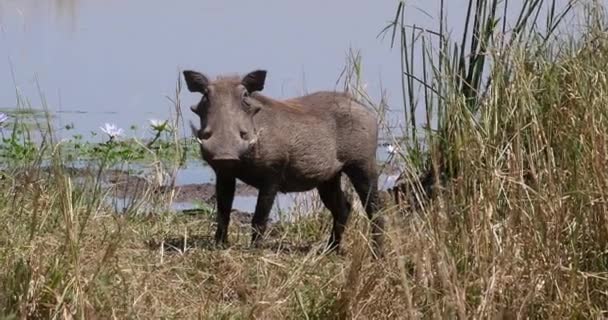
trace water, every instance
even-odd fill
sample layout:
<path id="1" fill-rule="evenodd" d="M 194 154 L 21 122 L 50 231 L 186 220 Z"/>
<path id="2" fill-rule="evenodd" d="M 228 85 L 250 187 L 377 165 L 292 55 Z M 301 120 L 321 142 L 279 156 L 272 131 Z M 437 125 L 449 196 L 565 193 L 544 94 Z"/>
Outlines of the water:
<path id="1" fill-rule="evenodd" d="M 316 190 L 311 191 L 298 193 L 278 194 L 272 209 L 271 218 L 277 221 L 281 212 L 293 215 L 294 211 L 298 211 L 300 216 L 315 212 L 322 206 Z M 206 183 L 213 183 L 215 179 L 213 171 L 209 167 L 190 161 L 186 166 L 178 171 L 175 178 L 177 186 Z M 257 201 L 257 192 L 244 194 L 236 194 L 233 203 L 233 208 L 245 212 L 253 212 Z M 112 195 L 106 199 L 118 212 L 122 212 L 123 208 L 127 208 L 136 200 L 130 195 L 126 195 L 118 197 Z M 386 190 L 394 186 L 395 182 L 398 177 L 396 173 L 385 172 L 380 174 L 378 184 L 379 190 Z M 189 200 L 172 203 L 172 209 L 180 211 L 182 210 L 195 208 L 203 199 L 189 199 Z M 127 168 L 132 170 L 148 172 L 147 168 L 136 165 L 134 165 Z M 83 168 L 87 165 L 75 163 L 70 165 L 76 168 Z M 152 208 L 144 205 L 143 210 L 151 210 Z M 290 218 L 287 214 L 283 219 L 288 219 Z M 128 169 L 126 168 L 114 168 L 120 170 Z"/>
<path id="2" fill-rule="evenodd" d="M 249 1 L 216 2 L 191 0 L 175 2 L 141 0 L 119 1 L 49 1 L 21 0 L 16 1 L 0 1 L 2 31 L 0 44 L 0 107 L 13 107 L 15 103 L 15 88 L 12 77 L 12 68 L 18 90 L 32 101 L 33 107 L 41 107 L 36 80 L 53 110 L 61 112 L 57 117 L 60 124 L 74 123 L 77 133 L 87 134 L 106 122 L 115 123 L 124 128 L 134 125 L 145 126 L 148 118 L 167 118 L 171 106 L 165 96 L 173 96 L 179 69 L 192 68 L 213 75 L 236 72 L 245 73 L 258 67 L 269 71 L 265 93 L 278 98 L 291 96 L 322 89 L 333 89 L 344 65 L 349 47 L 360 48 L 365 59 L 369 90 L 378 93 L 380 76 L 385 83 L 396 84 L 398 61 L 388 47 L 388 42 L 375 38 L 390 17 L 395 5 L 390 1 L 371 6 L 364 1 L 310 2 L 265 2 L 263 6 Z M 181 96 L 187 118 L 195 119 L 186 108 L 199 98 L 184 90 Z"/>
<path id="3" fill-rule="evenodd" d="M 344 66 L 349 48 L 361 51 L 364 66 L 363 77 L 371 96 L 378 102 L 383 88 L 388 95 L 389 107 L 393 113 L 390 117 L 395 123 L 402 119 L 400 68 L 398 48 L 390 50 L 390 33 L 384 38 L 377 36 L 394 16 L 398 1 L 333 0 L 287 1 L 274 0 L 261 2 L 184 0 L 176 2 L 153 0 L 47 0 L 0 0 L 0 108 L 10 108 L 16 105 L 15 88 L 37 108 L 42 106 L 38 86 L 42 92 L 50 110 L 57 112 L 58 126 L 74 123 L 76 132 L 87 135 L 105 122 L 115 123 L 124 128 L 134 125 L 146 126 L 148 118 L 167 118 L 171 106 L 165 96 L 173 96 L 179 69 L 192 68 L 213 75 L 236 72 L 244 73 L 256 68 L 263 68 L 269 71 L 265 93 L 273 97 L 282 98 L 323 89 L 333 89 Z M 437 29 L 438 1 L 407 1 L 406 19 L 408 24 Z M 458 40 L 466 9 L 462 1 L 445 1 L 448 20 L 447 29 Z M 183 108 L 188 119 L 195 118 L 186 108 L 197 100 L 197 94 L 182 92 Z M 523 0 L 509 1 L 512 21 Z M 423 119 L 423 112 L 419 110 L 418 118 Z"/>
<path id="4" fill-rule="evenodd" d="M 214 1 L 194 0 L 170 1 L 150 0 L 46 0 L 0 0 L 0 108 L 15 108 L 18 96 L 25 97 L 29 105 L 39 109 L 45 104 L 53 114 L 60 136 L 69 137 L 74 134 L 83 134 L 85 139 L 100 140 L 100 135 L 92 139 L 90 131 L 100 132 L 99 127 L 108 121 L 126 129 L 133 125 L 146 129 L 149 118 L 167 119 L 173 106 L 166 97 L 173 97 L 180 70 L 191 68 L 212 76 L 222 73 L 244 73 L 259 68 L 269 70 L 264 94 L 277 98 L 285 98 L 317 90 L 343 88 L 337 81 L 346 63 L 349 48 L 360 50 L 363 60 L 363 81 L 372 99 L 379 101 L 383 90 L 387 94 L 389 109 L 388 121 L 397 126 L 403 118 L 402 109 L 399 49 L 390 49 L 390 33 L 384 38 L 377 36 L 394 16 L 398 1 L 333 0 L 286 1 L 282 0 L 256 1 Z M 437 29 L 438 1 L 407 1 L 406 19 L 408 24 Z M 458 40 L 466 10 L 465 1 L 446 1 L 447 29 Z M 200 98 L 183 89 L 180 97 L 186 121 L 196 119 L 188 108 Z M 509 2 L 512 20 L 523 0 Z M 212 175 L 205 172 L 192 176 L 201 182 L 211 181 Z M 140 130 L 135 133 L 127 130 L 127 134 L 142 136 L 150 135 L 149 131 Z M 424 119 L 423 110 L 419 108 L 417 118 Z M 66 125 L 74 125 L 74 130 L 61 130 Z"/>
<path id="5" fill-rule="evenodd" d="M 310 204 L 320 204 L 317 192 L 315 190 L 301 193 L 278 194 L 273 207 L 271 215 L 273 219 L 277 219 L 280 211 L 285 212 L 290 212 L 294 210 L 301 210 L 305 214 L 310 211 L 314 211 Z M 188 161 L 186 165 L 177 172 L 175 178 L 176 186 L 193 185 L 204 183 L 215 183 L 215 176 L 213 170 L 208 166 L 202 165 L 201 161 Z M 257 192 L 253 194 L 236 194 L 233 203 L 233 208 L 247 212 L 253 212 L 257 201 Z M 394 186 L 399 173 L 387 171 L 381 172 L 378 181 L 378 186 L 380 190 L 386 190 Z M 173 203 L 172 208 L 176 210 L 190 209 L 204 199 L 191 199 L 187 201 Z M 118 199 L 115 198 L 109 199 L 117 204 L 118 208 L 126 206 L 133 200 L 129 197 Z M 386 161 L 388 154 L 380 148 L 378 153 L 379 161 Z M 129 167 L 130 170 L 149 172 L 143 167 L 135 165 Z M 77 165 L 74 167 L 83 167 L 84 165 Z M 128 168 L 117 168 L 116 169 L 123 170 Z"/>

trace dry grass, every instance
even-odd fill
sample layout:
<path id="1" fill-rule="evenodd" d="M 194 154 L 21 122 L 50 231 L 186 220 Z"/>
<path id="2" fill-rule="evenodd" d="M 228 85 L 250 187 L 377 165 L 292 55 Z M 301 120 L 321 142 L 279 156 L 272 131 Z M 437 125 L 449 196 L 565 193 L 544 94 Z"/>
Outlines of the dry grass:
<path id="1" fill-rule="evenodd" d="M 210 218 L 160 213 L 149 217 L 108 214 L 97 188 L 73 184 L 66 173 L 59 169 L 47 175 L 40 172 L 33 163 L 25 180 L 12 171 L 4 172 L 0 197 L 0 314 L 4 318 L 87 318 L 332 319 L 490 318 L 495 319 L 538 318 L 546 319 L 581 318 L 599 319 L 608 316 L 608 176 L 605 169 L 608 164 L 608 37 L 604 15 L 595 6 L 580 37 L 528 42 L 496 50 L 487 47 L 487 58 L 495 62 L 489 70 L 493 80 L 483 96 L 476 96 L 474 112 L 470 100 L 449 75 L 441 73 L 443 102 L 442 131 L 427 134 L 426 141 L 431 159 L 443 159 L 447 172 L 430 200 L 418 192 L 419 208 L 414 211 L 388 205 L 387 256 L 378 262 L 369 256 L 367 221 L 360 211 L 354 215 L 347 230 L 344 255 L 324 255 L 317 250 L 325 244 L 331 221 L 327 212 L 270 230 L 266 249 L 249 249 L 248 227 L 231 224 L 231 249 L 215 250 L 208 237 L 214 228 Z M 407 173 L 419 168 L 418 160 L 405 156 Z M 420 182 L 411 174 L 411 186 Z"/>
<path id="2" fill-rule="evenodd" d="M 398 273 L 387 275 L 384 270 L 395 269 L 386 262 L 376 264 L 366 263 L 365 239 L 359 235 L 360 228 L 353 228 L 349 234 L 348 247 L 355 248 L 353 264 L 350 255 L 324 255 L 319 251 L 329 230 L 329 216 L 311 217 L 299 222 L 297 227 L 276 225 L 269 233 L 266 249 L 252 249 L 248 247 L 248 226 L 232 225 L 232 247 L 225 250 L 215 250 L 210 237 L 212 224 L 207 217 L 164 215 L 142 218 L 101 214 L 88 219 L 81 232 L 73 232 L 84 219 L 85 207 L 77 205 L 70 209 L 74 219 L 67 223 L 65 213 L 59 207 L 61 194 L 43 200 L 26 197 L 16 200 L 26 206 L 20 215 L 3 209 L 1 219 L 9 231 L 2 236 L 2 290 L 0 296 L 6 315 L 17 314 L 31 318 L 69 317 L 82 314 L 87 318 L 245 318 L 284 319 L 295 318 L 324 319 L 333 314 L 347 315 L 370 312 L 386 315 L 391 312 L 391 297 L 397 298 L 393 284 L 399 281 Z M 31 226 L 34 213 L 41 222 L 32 238 L 27 237 L 27 226 Z M 34 202 L 48 204 L 37 215 L 30 206 Z M 354 223 L 366 222 L 357 216 Z"/>

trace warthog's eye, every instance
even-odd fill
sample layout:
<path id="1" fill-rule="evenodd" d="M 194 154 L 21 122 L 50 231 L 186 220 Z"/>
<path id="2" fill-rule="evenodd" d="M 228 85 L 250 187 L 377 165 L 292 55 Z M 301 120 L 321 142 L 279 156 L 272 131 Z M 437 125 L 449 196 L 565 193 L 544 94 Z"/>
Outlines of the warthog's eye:
<path id="1" fill-rule="evenodd" d="M 248 99 L 250 95 L 248 91 L 244 91 L 242 94 L 242 98 L 241 99 L 243 104 L 247 106 L 251 105 L 250 104 L 248 100 Z"/>
<path id="2" fill-rule="evenodd" d="M 199 132 L 199 138 L 203 140 L 206 140 L 210 138 L 212 134 L 211 131 L 207 130 L 206 130 Z"/>
<path id="3" fill-rule="evenodd" d="M 248 134 L 246 131 L 242 130 L 241 129 L 240 134 L 241 139 L 246 140 L 247 140 Z"/>

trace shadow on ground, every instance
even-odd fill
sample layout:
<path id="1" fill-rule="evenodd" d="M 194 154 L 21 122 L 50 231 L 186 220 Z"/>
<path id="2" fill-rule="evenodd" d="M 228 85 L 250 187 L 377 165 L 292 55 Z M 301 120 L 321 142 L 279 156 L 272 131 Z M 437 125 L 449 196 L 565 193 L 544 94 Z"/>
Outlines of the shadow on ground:
<path id="1" fill-rule="evenodd" d="M 269 250 L 276 253 L 289 254 L 307 254 L 313 251 L 320 254 L 323 250 L 316 247 L 315 242 L 298 243 L 282 240 L 275 240 L 269 239 L 265 241 L 258 247 L 253 247 L 249 245 L 235 244 L 225 248 L 215 244 L 215 239 L 211 236 L 192 236 L 190 237 L 178 236 L 176 237 L 167 237 L 161 240 L 150 240 L 145 243 L 150 250 L 161 250 L 161 246 L 165 253 L 182 253 L 193 250 L 201 250 L 216 251 L 230 249 L 245 252 L 253 252 L 263 250 Z"/>

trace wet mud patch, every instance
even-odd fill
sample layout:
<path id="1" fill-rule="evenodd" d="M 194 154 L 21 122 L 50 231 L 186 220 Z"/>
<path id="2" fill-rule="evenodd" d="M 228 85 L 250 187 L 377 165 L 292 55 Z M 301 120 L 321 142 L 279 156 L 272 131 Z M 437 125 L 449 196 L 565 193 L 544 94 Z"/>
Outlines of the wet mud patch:
<path id="1" fill-rule="evenodd" d="M 165 195 L 173 190 L 175 192 L 173 200 L 177 202 L 191 202 L 200 201 L 212 203 L 215 202 L 215 183 L 197 183 L 172 186 L 160 186 L 152 184 L 146 179 L 140 176 L 135 175 L 131 175 L 125 172 L 112 172 L 108 174 L 107 180 L 117 193 L 113 194 L 116 197 L 122 198 L 131 197 L 141 193 L 142 189 L 149 190 L 154 194 Z M 257 189 L 242 183 L 236 183 L 235 196 L 257 196 Z"/>
<path id="2" fill-rule="evenodd" d="M 231 224 L 236 223 L 240 225 L 249 225 L 253 216 L 253 213 L 243 211 L 232 208 L 230 218 Z M 202 209 L 184 209 L 181 213 L 194 217 L 204 215 L 209 215 L 209 213 Z M 274 223 L 271 221 L 269 221 L 269 224 Z"/>
<path id="3" fill-rule="evenodd" d="M 174 187 L 176 192 L 174 200 L 180 202 L 188 202 L 198 200 L 202 200 L 208 202 L 215 202 L 215 183 L 201 183 L 199 184 L 187 184 Z M 235 196 L 257 196 L 258 192 L 257 189 L 242 183 L 237 183 Z"/>
<path id="4" fill-rule="evenodd" d="M 173 190 L 175 191 L 174 197 L 174 201 L 181 202 L 192 202 L 196 201 L 215 202 L 215 184 L 209 182 L 178 185 L 173 187 L 164 185 L 160 186 L 138 174 L 124 170 L 116 169 L 107 169 L 100 173 L 97 168 L 91 167 L 86 168 L 64 167 L 60 169 L 65 173 L 74 178 L 83 178 L 81 179 L 100 177 L 105 186 L 106 190 L 111 192 L 112 196 L 118 198 L 136 197 L 147 191 L 157 194 L 167 194 Z M 237 181 L 236 188 L 236 196 L 257 196 L 257 189 Z M 43 170 L 46 173 L 52 173 L 54 169 L 46 166 Z"/>
<path id="5" fill-rule="evenodd" d="M 114 205 L 127 206 L 138 199 L 148 199 L 162 201 L 171 195 L 172 208 L 178 211 L 185 209 L 197 208 L 202 207 L 207 209 L 215 207 L 215 184 L 211 173 L 199 170 L 199 168 L 185 168 L 177 175 L 173 185 L 160 185 L 152 175 L 144 174 L 144 170 L 135 166 L 126 170 L 119 168 L 106 169 L 100 172 L 98 167 L 93 164 L 86 163 L 85 166 L 69 165 L 60 168 L 49 166 L 42 167 L 43 173 L 51 175 L 58 169 L 63 173 L 73 177 L 74 183 L 84 186 L 96 181 L 100 183 L 103 190 L 109 197 Z M 250 212 L 254 211 L 258 190 L 237 180 L 235 197 L 233 208 Z M 378 181 L 380 190 L 390 190 L 394 185 L 397 177 L 398 167 L 389 162 L 383 165 L 379 165 L 380 176 Z M 279 194 L 274 206 L 272 215 L 276 215 L 279 211 L 291 210 L 298 200 L 291 194 Z M 249 213 L 245 212 L 242 216 L 250 221 Z M 203 183 L 196 183 L 200 178 Z M 313 198 L 315 192 L 311 191 Z M 26 182 L 29 179 L 21 179 Z M 345 176 L 343 180 L 348 180 Z"/>

